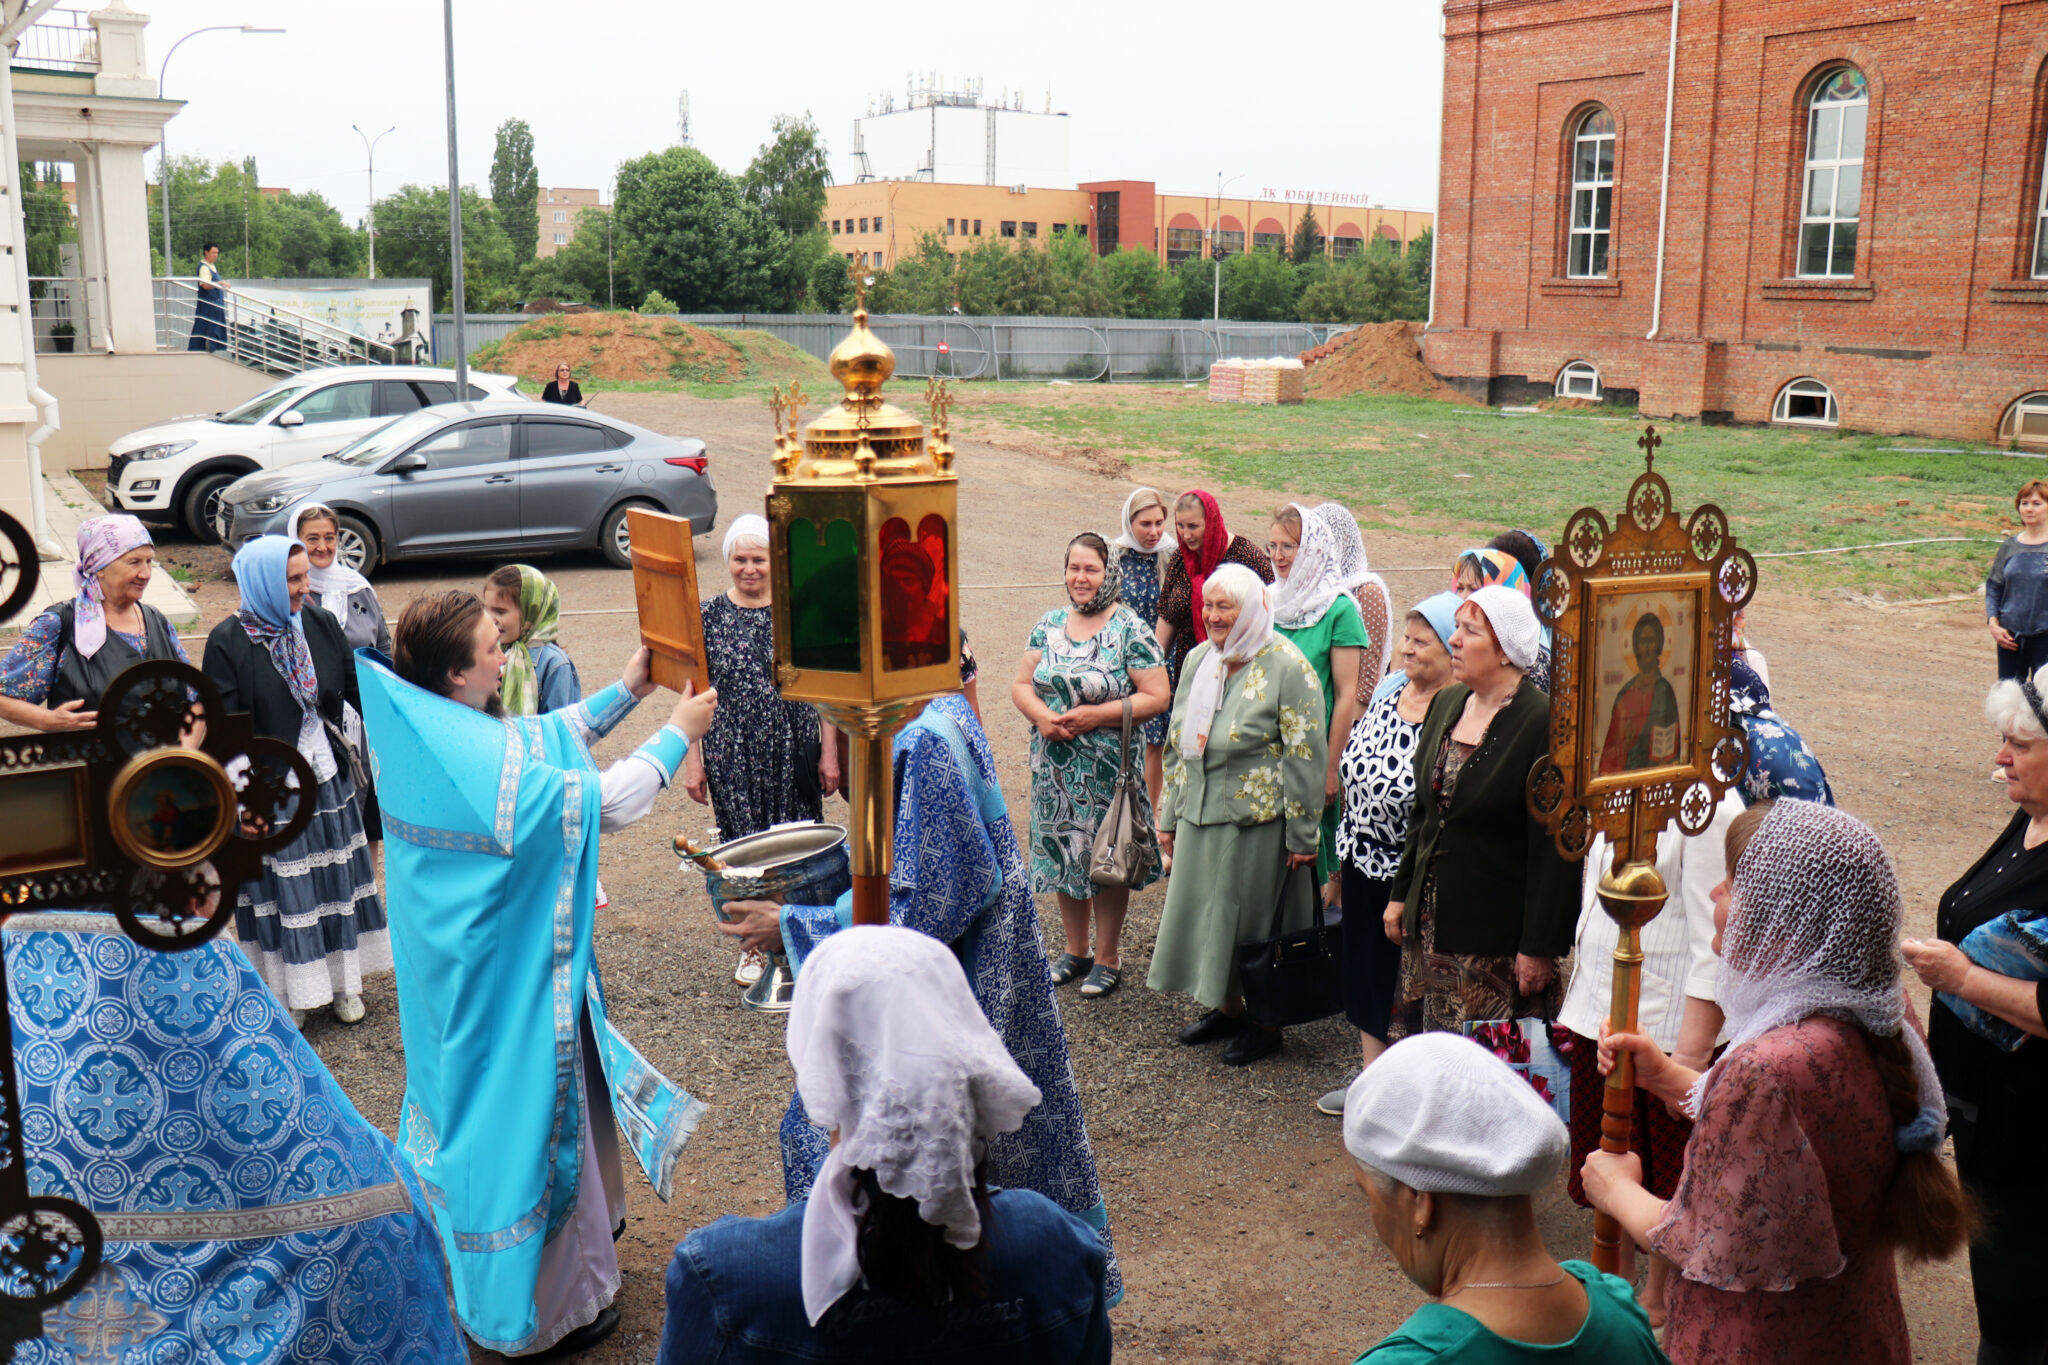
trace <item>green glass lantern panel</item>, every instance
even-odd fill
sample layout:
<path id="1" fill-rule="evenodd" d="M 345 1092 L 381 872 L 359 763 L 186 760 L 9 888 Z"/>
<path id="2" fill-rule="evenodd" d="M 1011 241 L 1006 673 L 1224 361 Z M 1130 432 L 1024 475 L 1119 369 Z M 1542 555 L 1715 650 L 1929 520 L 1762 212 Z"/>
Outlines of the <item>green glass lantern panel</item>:
<path id="1" fill-rule="evenodd" d="M 792 518 L 786 531 L 790 579 L 791 663 L 800 670 L 851 673 L 861 672 L 861 648 L 859 636 L 859 550 L 855 528 L 847 518 L 832 519 L 821 527 L 809 518 Z"/>
<path id="2" fill-rule="evenodd" d="M 951 586 L 948 576 L 948 528 L 943 517 L 930 513 L 919 522 L 915 536 L 905 518 L 894 517 L 884 522 L 879 533 L 883 659 L 885 670 L 898 671 L 928 667 L 945 662 L 951 655 L 949 624 Z"/>

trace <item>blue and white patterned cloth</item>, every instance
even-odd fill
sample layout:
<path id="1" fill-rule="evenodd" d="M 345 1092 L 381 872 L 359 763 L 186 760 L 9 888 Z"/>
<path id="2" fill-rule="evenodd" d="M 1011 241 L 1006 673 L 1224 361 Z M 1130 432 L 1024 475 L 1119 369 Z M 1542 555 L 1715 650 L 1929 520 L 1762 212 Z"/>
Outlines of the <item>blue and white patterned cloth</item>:
<path id="1" fill-rule="evenodd" d="M 934 700 L 894 743 L 897 799 L 891 881 L 891 923 L 919 930 L 955 948 L 978 1003 L 1011 1054 L 1044 1096 L 1019 1130 L 990 1140 L 986 1175 L 991 1186 L 1035 1190 L 1093 1226 L 1109 1254 L 1107 1288 L 1111 1306 L 1121 1300 L 1123 1287 L 1063 1026 L 1056 1004 L 1029 875 L 1003 799 L 989 743 L 965 698 L 953 693 Z M 804 1200 L 829 1149 L 826 1133 L 809 1122 L 799 1094 L 793 1096 L 781 1130 L 787 1197 Z M 851 924 L 850 892 L 833 907 L 784 906 L 781 927 L 786 947 L 800 976 L 802 959 L 826 936 Z"/>
<path id="2" fill-rule="evenodd" d="M 417 1183 L 390 1140 L 362 1117 L 231 940 L 223 937 L 183 953 L 156 953 L 126 940 L 110 914 L 56 913 L 13 922 L 3 936 L 30 1190 L 74 1199 L 96 1213 L 105 1237 L 104 1263 L 79 1294 L 44 1313 L 44 1337 L 17 1347 L 17 1363 L 113 1365 L 263 1365 L 315 1361 L 344 1365 L 454 1365 L 469 1358 L 452 1316 L 440 1245 Z"/>
<path id="3" fill-rule="evenodd" d="M 1746 805 L 1782 798 L 1805 800 L 1833 806 L 1834 800 L 1821 763 L 1802 737 L 1773 710 L 1768 686 L 1739 651 L 1731 661 L 1730 714 L 1742 727 L 1749 741 L 1749 762 L 1739 790 Z"/>

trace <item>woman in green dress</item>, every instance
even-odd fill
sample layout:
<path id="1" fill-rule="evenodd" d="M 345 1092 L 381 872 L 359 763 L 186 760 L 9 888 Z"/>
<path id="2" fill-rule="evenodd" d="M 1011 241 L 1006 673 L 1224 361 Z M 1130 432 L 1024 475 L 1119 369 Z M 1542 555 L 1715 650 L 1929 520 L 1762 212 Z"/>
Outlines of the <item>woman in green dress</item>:
<path id="1" fill-rule="evenodd" d="M 1208 576 L 1202 598 L 1206 640 L 1187 656 L 1170 723 L 1159 825 L 1164 849 L 1179 860 L 1168 891 L 1147 984 L 1154 990 L 1186 992 L 1211 1008 L 1178 1035 L 1185 1046 L 1229 1039 L 1224 1061 L 1245 1065 L 1280 1049 L 1280 1030 L 1258 1027 L 1246 1018 L 1235 957 L 1237 943 L 1271 936 L 1277 911 L 1284 930 L 1304 929 L 1314 917 L 1314 890 L 1308 878 L 1290 874 L 1315 862 L 1328 761 L 1322 696 L 1314 672 L 1297 648 L 1272 628 L 1268 590 L 1254 572 L 1240 565 L 1224 565 Z"/>
<path id="2" fill-rule="evenodd" d="M 1344 581 L 1343 557 L 1332 514 L 1355 526 L 1347 510 L 1333 502 L 1311 510 L 1294 503 L 1282 508 L 1272 522 L 1267 549 L 1277 576 L 1273 607 L 1275 629 L 1297 646 L 1314 671 L 1322 691 L 1329 770 L 1326 775 L 1316 866 L 1325 904 L 1338 904 L 1341 861 L 1337 853 L 1337 832 L 1342 803 L 1338 765 L 1360 709 L 1355 687 L 1361 651 L 1370 643 L 1357 606 Z"/>
<path id="3" fill-rule="evenodd" d="M 1032 724 L 1030 854 L 1034 893 L 1056 895 L 1064 927 L 1065 951 L 1053 965 L 1053 982 L 1060 986 L 1085 977 L 1080 994 L 1093 998 L 1109 993 L 1121 983 L 1120 938 L 1130 893 L 1158 879 L 1158 859 L 1129 887 L 1100 887 L 1090 881 L 1089 861 L 1096 832 L 1110 805 L 1122 759 L 1122 710 L 1127 697 L 1131 707 L 1133 762 L 1143 763 L 1142 722 L 1166 710 L 1170 700 L 1163 655 L 1150 623 L 1121 602 L 1119 562 L 1101 536 L 1086 531 L 1068 543 L 1064 568 L 1068 605 L 1047 612 L 1033 630 L 1013 688 L 1013 702 Z M 1148 800 L 1137 819 L 1152 820 Z M 1090 949 L 1091 919 L 1096 940 Z"/>

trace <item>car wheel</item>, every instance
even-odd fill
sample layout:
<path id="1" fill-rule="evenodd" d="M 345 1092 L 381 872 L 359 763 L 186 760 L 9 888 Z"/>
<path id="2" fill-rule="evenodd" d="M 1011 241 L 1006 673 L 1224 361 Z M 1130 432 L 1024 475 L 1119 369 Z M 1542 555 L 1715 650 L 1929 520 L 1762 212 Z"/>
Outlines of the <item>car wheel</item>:
<path id="1" fill-rule="evenodd" d="M 182 511 L 183 519 L 190 532 L 200 541 L 207 544 L 218 543 L 222 538 L 220 523 L 226 512 L 222 505 L 222 493 L 240 476 L 233 473 L 219 472 L 206 475 L 194 480 L 184 496 Z"/>
<path id="2" fill-rule="evenodd" d="M 379 546 L 374 531 L 361 520 L 346 514 L 338 514 L 337 519 L 337 539 L 336 562 L 367 576 L 380 564 Z"/>
<path id="3" fill-rule="evenodd" d="M 619 505 L 607 516 L 600 535 L 599 545 L 608 560 L 615 568 L 628 569 L 632 566 L 630 533 L 628 527 L 628 510 L 636 507 L 656 511 L 652 504 L 642 501 L 634 501 Z"/>

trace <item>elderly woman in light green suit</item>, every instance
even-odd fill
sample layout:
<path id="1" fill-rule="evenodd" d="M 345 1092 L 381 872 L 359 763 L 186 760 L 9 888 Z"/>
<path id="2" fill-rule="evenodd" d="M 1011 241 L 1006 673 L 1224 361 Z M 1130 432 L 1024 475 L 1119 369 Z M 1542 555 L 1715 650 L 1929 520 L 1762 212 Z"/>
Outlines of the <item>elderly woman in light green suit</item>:
<path id="1" fill-rule="evenodd" d="M 1314 877 L 1289 875 L 1316 860 L 1327 768 L 1324 700 L 1315 672 L 1296 646 L 1273 630 L 1268 587 L 1243 566 L 1225 566 L 1212 573 L 1204 586 L 1202 608 L 1209 639 L 1190 654 L 1183 668 L 1168 734 L 1159 821 L 1163 848 L 1176 859 L 1147 982 L 1152 989 L 1188 992 L 1211 1009 L 1178 1035 L 1187 1046 L 1228 1039 L 1224 1061 L 1242 1066 L 1280 1049 L 1280 1031 L 1255 1025 L 1245 1017 L 1234 952 L 1237 943 L 1269 937 L 1284 894 L 1283 928 L 1302 929 L 1313 919 Z"/>

